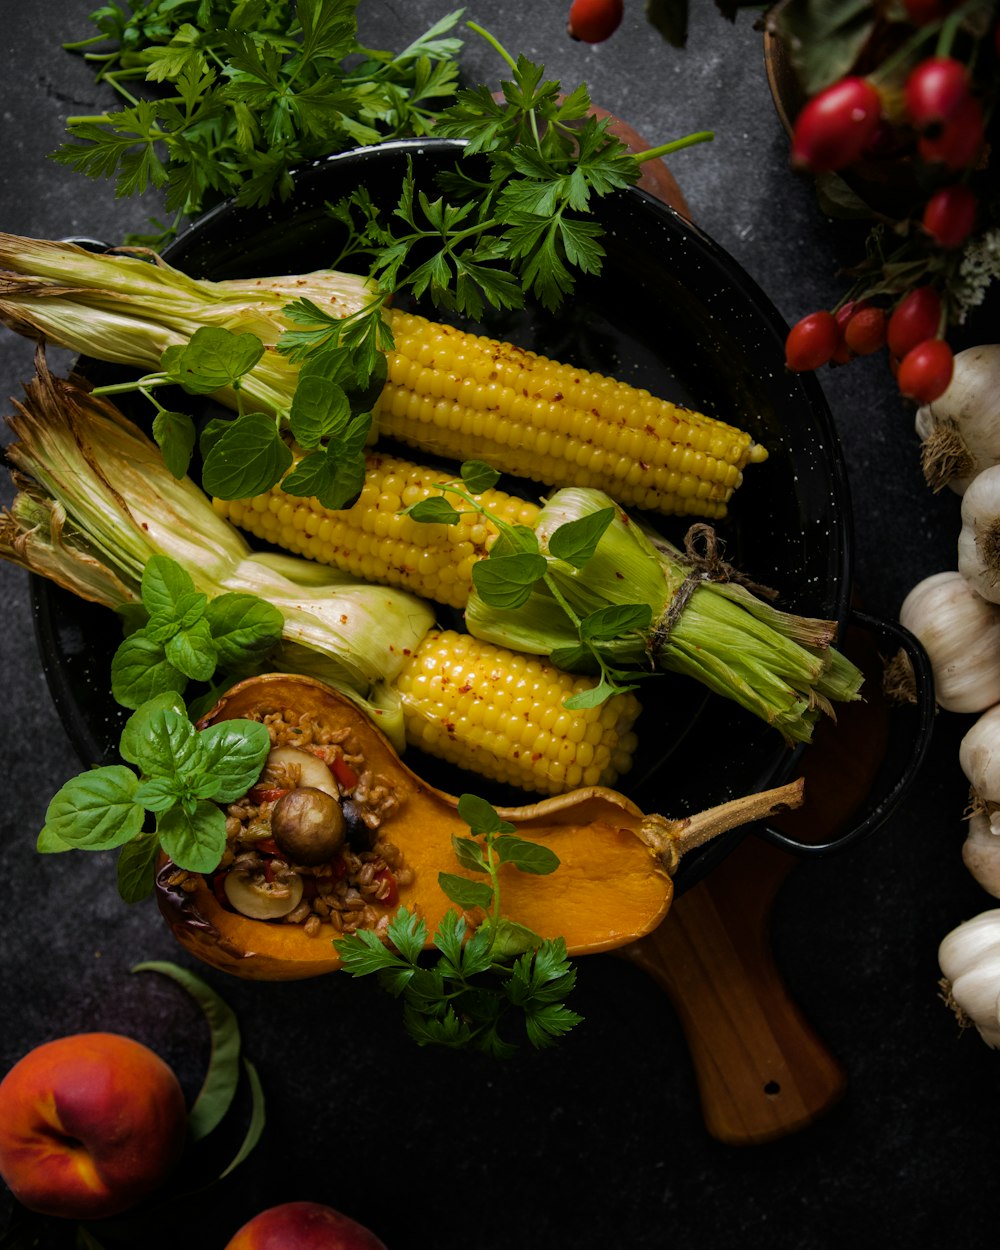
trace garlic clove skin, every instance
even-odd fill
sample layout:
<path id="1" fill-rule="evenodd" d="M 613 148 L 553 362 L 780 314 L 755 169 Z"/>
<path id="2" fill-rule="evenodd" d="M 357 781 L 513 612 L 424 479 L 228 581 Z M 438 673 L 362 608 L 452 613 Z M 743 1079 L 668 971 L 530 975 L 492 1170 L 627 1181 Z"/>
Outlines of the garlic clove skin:
<path id="1" fill-rule="evenodd" d="M 962 858 L 966 868 L 981 887 L 995 898 L 1000 898 L 1000 819 L 998 819 L 996 832 L 992 827 L 990 815 L 983 811 L 976 811 L 969 819 L 966 838 L 962 847 Z"/>
<path id="2" fill-rule="evenodd" d="M 1000 607 L 977 594 L 959 570 L 950 570 L 928 576 L 913 587 L 901 605 L 899 622 L 916 637 L 925 649 L 932 668 L 936 701 L 943 710 L 960 713 L 982 712 L 1000 702 Z"/>
<path id="3" fill-rule="evenodd" d="M 1000 803 L 1000 703 L 981 714 L 961 740 L 959 747 L 959 764 L 977 798 L 983 803 Z"/>
<path id="4" fill-rule="evenodd" d="M 972 480 L 964 494 L 961 507 L 962 525 L 958 541 L 958 568 L 979 595 L 991 602 L 1000 603 L 1000 463 L 981 472 Z"/>
<path id="5" fill-rule="evenodd" d="M 951 382 L 945 392 L 931 404 L 920 406 L 915 417 L 915 429 L 920 439 L 924 474 L 929 485 L 936 491 L 946 487 L 962 496 L 974 478 L 983 470 L 1000 462 L 1000 343 L 970 347 L 956 354 Z"/>
<path id="6" fill-rule="evenodd" d="M 987 911 L 961 924 L 947 935 L 940 944 L 938 954 L 939 966 L 948 986 L 951 999 L 963 1017 L 973 1024 L 986 1044 L 1000 1050 L 1000 908 Z"/>

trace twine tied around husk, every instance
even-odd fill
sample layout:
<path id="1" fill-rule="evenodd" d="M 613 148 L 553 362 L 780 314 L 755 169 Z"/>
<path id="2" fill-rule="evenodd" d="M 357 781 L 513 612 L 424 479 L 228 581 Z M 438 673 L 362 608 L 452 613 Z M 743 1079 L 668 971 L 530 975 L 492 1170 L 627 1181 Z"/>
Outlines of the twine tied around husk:
<path id="1" fill-rule="evenodd" d="M 702 521 L 690 526 L 684 538 L 684 553 L 670 547 L 672 558 L 690 570 L 672 596 L 650 632 L 650 645 L 654 655 L 666 644 L 672 631 L 697 588 L 704 583 L 732 583 L 740 585 L 757 596 L 773 600 L 778 597 L 778 591 L 756 582 L 723 559 L 721 552 L 722 544 L 713 527 Z"/>

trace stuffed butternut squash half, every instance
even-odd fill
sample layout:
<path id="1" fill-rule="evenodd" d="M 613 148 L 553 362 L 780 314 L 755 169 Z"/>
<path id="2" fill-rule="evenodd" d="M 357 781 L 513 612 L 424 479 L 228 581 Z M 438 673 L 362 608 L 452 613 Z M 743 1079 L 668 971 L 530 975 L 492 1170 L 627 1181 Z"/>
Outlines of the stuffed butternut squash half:
<path id="1" fill-rule="evenodd" d="M 273 746 L 260 778 L 245 797 L 227 806 L 227 850 L 214 874 L 193 874 L 164 859 L 157 873 L 157 903 L 181 946 L 209 965 L 248 979 L 291 980 L 327 973 L 342 967 L 336 940 L 369 929 L 385 941 L 391 918 L 401 906 L 421 917 L 431 938 L 454 902 L 442 886 L 441 875 L 475 877 L 455 851 L 456 840 L 468 845 L 470 827 L 459 811 L 460 799 L 429 786 L 401 761 L 389 741 L 353 703 L 316 679 L 277 673 L 248 678 L 226 693 L 198 727 L 241 717 L 267 725 Z M 728 829 L 801 804 L 801 780 L 678 820 L 645 814 L 621 793 L 591 786 L 522 807 L 498 809 L 498 816 L 515 827 L 519 838 L 544 846 L 558 857 L 558 869 L 547 875 L 521 872 L 512 863 L 499 866 L 504 916 L 545 938 L 563 938 L 570 956 L 618 948 L 653 930 L 667 914 L 673 894 L 672 876 L 683 852 Z M 467 906 L 463 917 L 471 933 L 484 917 L 476 906 Z"/>

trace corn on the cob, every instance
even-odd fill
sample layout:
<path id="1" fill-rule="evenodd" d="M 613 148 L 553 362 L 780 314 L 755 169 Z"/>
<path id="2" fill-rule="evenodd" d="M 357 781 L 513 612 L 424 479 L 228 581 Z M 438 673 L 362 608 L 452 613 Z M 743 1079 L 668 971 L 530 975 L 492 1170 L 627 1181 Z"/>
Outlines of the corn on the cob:
<path id="1" fill-rule="evenodd" d="M 613 784 L 629 767 L 638 741 L 632 729 L 641 707 L 632 693 L 616 695 L 595 708 L 568 710 L 563 705 L 567 697 L 594 684 L 594 678 L 573 676 L 536 657 L 517 654 L 458 632 L 431 630 L 403 667 L 394 685 L 401 699 L 408 743 L 450 763 L 503 783 L 551 795 L 584 786 Z"/>
<path id="2" fill-rule="evenodd" d="M 395 345 L 388 358 L 389 376 L 378 405 L 378 433 L 453 460 L 481 459 L 506 472 L 547 484 L 599 487 L 623 504 L 680 515 L 721 518 L 747 464 L 766 459 L 766 450 L 746 433 L 723 422 L 657 398 L 626 383 L 570 366 L 501 342 L 398 311 L 390 316 Z"/>
<path id="3" fill-rule="evenodd" d="M 460 609 L 465 607 L 470 591 L 473 564 L 486 555 L 497 533 L 494 525 L 475 513 L 464 512 L 456 525 L 420 523 L 398 511 L 439 492 L 436 484 L 454 479 L 454 475 L 374 452 L 366 455 L 366 480 L 358 501 L 348 510 L 326 510 L 315 498 L 288 495 L 277 486 L 247 501 L 213 501 L 217 512 L 256 537 L 364 580 L 405 588 L 415 594 Z M 539 506 L 495 489 L 480 497 L 490 512 L 512 525 L 532 526 Z"/>

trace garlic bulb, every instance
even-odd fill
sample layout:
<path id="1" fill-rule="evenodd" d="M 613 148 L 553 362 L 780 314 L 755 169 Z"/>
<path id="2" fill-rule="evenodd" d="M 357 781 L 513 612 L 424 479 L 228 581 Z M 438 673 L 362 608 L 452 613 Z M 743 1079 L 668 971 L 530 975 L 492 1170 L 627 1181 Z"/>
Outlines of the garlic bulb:
<path id="1" fill-rule="evenodd" d="M 962 846 L 962 858 L 966 868 L 983 889 L 996 898 L 1000 898 L 1000 828 L 995 832 L 991 822 L 991 815 L 984 811 L 978 810 L 972 813 L 969 819 L 966 838 Z"/>
<path id="2" fill-rule="evenodd" d="M 995 805 L 1000 809 L 1000 704 L 982 713 L 963 738 L 959 747 L 959 762 L 980 807 Z M 1000 810 L 995 830 L 1000 834 Z"/>
<path id="3" fill-rule="evenodd" d="M 1000 463 L 980 472 L 969 484 L 962 499 L 961 512 L 962 526 L 958 541 L 958 568 L 978 594 L 992 602 L 1000 602 Z"/>
<path id="4" fill-rule="evenodd" d="M 907 595 L 900 609 L 900 623 L 914 635 L 924 647 L 932 668 L 936 702 L 945 710 L 959 713 L 982 712 L 1000 701 L 1000 606 L 987 601 L 975 592 L 967 580 L 958 570 L 934 574 L 922 580 Z"/>
<path id="5" fill-rule="evenodd" d="M 974 1024 L 985 1042 L 993 1048 L 1000 1048 L 1000 909 L 994 909 L 983 913 L 961 924 L 944 938 L 939 947 L 938 958 L 949 1003 L 963 1024 Z"/>
<path id="6" fill-rule="evenodd" d="M 951 382 L 943 394 L 931 404 L 922 406 L 916 413 L 915 427 L 922 444 L 921 454 L 925 479 L 936 492 L 945 486 L 962 495 L 974 477 L 985 468 L 1000 463 L 1000 344 L 971 347 L 956 354 Z"/>

